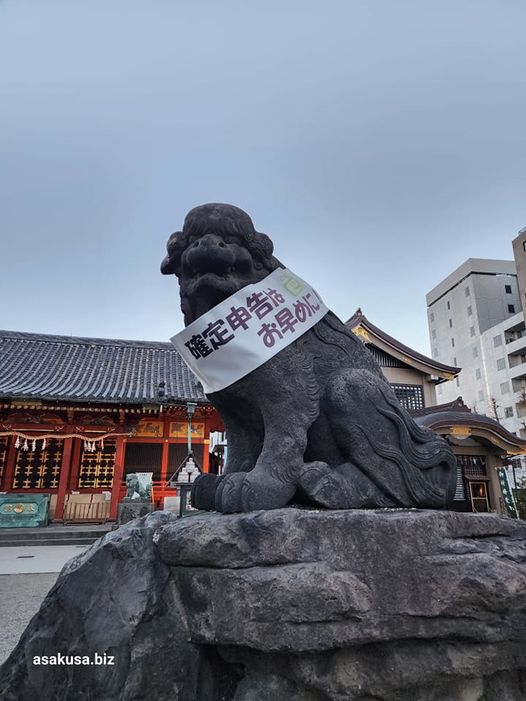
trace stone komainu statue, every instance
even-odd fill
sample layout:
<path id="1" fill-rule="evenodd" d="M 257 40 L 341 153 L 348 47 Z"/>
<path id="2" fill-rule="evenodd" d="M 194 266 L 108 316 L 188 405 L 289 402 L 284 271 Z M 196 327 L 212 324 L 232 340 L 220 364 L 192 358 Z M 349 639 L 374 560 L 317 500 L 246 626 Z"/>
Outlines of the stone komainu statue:
<path id="1" fill-rule="evenodd" d="M 334 509 L 394 507 L 444 508 L 453 498 L 456 482 L 456 460 L 446 441 L 429 430 L 418 426 L 401 406 L 370 352 L 331 311 L 321 321 L 258 368 L 226 388 L 207 397 L 223 418 L 228 438 L 228 457 L 223 476 L 202 474 L 193 485 L 193 505 L 201 509 L 234 512 L 283 507 L 291 501 Z M 178 276 L 185 326 L 239 290 L 261 280 L 282 265 L 273 255 L 273 244 L 267 236 L 255 231 L 251 218 L 240 208 L 224 204 L 206 204 L 189 211 L 182 230 L 171 235 L 160 271 Z"/>

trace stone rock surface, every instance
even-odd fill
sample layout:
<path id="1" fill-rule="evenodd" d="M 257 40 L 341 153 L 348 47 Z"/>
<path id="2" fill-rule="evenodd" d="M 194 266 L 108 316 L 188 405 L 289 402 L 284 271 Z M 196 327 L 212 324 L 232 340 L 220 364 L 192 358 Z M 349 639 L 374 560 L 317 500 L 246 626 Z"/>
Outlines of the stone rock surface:
<path id="1" fill-rule="evenodd" d="M 25 701 L 39 699 L 93 701 L 120 699 L 128 701 L 143 699 L 148 688 L 157 690 L 152 697 L 162 701 L 175 698 L 187 701 L 196 698 L 191 688 L 198 689 L 197 674 L 200 658 L 199 650 L 188 642 L 177 593 L 171 582 L 169 567 L 159 559 L 152 538 L 154 531 L 172 518 L 159 512 L 142 519 L 131 522 L 108 534 L 65 565 L 56 583 L 22 636 L 18 646 L 2 667 L 0 675 L 0 700 Z M 114 656 L 114 665 L 33 665 L 34 656 L 55 656 L 60 654 L 71 656 L 89 656 L 93 661 L 95 653 Z"/>
<path id="2" fill-rule="evenodd" d="M 88 701 L 156 699 L 190 701 L 523 701 L 526 697 L 526 523 L 494 515 L 414 510 L 322 511 L 290 508 L 242 514 L 205 514 L 183 519 L 157 513 L 130 523 L 107 535 L 67 565 L 0 673 L 0 698 L 14 701 L 45 698 Z M 114 655 L 114 666 L 39 666 L 32 663 L 34 656 L 60 653 L 71 655 Z"/>

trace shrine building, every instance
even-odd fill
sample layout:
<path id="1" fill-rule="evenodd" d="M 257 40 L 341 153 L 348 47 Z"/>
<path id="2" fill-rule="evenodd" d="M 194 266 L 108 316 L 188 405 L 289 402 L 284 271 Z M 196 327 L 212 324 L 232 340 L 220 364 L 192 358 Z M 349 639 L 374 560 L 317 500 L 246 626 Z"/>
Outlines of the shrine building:
<path id="1" fill-rule="evenodd" d="M 53 519 L 74 521 L 116 518 L 118 502 L 125 492 L 125 475 L 130 472 L 153 472 L 153 499 L 161 509 L 164 497 L 174 495 L 176 490 L 165 486 L 187 456 L 188 405 L 195 410 L 191 421 L 192 449 L 200 469 L 210 471 L 209 434 L 223 429 L 220 417 L 204 396 L 201 386 L 170 343 L 68 337 L 1 331 L 0 336 L 0 450 L 1 490 L 8 492 L 51 494 L 50 512 Z M 73 494 L 94 495 L 85 500 L 74 499 L 68 510 L 68 497 Z"/>
<path id="2" fill-rule="evenodd" d="M 442 383 L 455 380 L 462 368 L 450 367 L 423 355 L 404 345 L 371 323 L 359 308 L 346 324 L 365 344 L 372 352 L 386 377 L 392 386 L 400 402 L 412 415 L 418 424 L 429 428 L 445 438 L 449 443 L 457 459 L 457 488 L 453 508 L 460 511 L 470 511 L 508 513 L 516 515 L 510 499 L 511 488 L 508 482 L 507 470 L 513 458 L 526 453 L 526 441 L 509 432 L 496 420 L 470 411 L 460 397 L 451 403 L 436 405 L 436 386 Z"/>

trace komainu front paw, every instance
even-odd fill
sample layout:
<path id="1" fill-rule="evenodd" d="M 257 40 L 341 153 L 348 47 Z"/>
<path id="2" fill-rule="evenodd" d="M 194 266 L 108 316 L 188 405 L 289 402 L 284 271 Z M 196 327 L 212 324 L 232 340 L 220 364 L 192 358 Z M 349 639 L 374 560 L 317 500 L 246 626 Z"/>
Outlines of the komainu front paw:
<path id="1" fill-rule="evenodd" d="M 215 497 L 217 488 L 223 478 L 214 474 L 203 473 L 197 476 L 192 486 L 191 497 L 191 504 L 195 509 L 211 511 L 215 510 Z"/>
<path id="2" fill-rule="evenodd" d="M 284 507 L 290 501 L 295 492 L 295 485 L 285 483 L 259 471 L 254 470 L 248 473 L 235 473 L 226 475 L 218 486 L 215 497 L 215 510 L 225 513 L 248 512 L 262 509 L 266 510 Z"/>

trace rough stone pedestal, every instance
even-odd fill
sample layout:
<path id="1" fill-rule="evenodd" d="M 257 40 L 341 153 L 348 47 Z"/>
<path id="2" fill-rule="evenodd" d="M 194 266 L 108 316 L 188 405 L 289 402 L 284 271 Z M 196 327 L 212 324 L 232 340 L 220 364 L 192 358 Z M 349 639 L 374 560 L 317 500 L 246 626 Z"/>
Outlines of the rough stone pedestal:
<path id="1" fill-rule="evenodd" d="M 206 514 L 180 520 L 159 512 L 115 530 L 68 564 L 0 674 L 0 698 L 21 701 L 43 697 L 77 701 L 131 700 L 186 701 L 524 701 L 526 697 L 526 523 L 492 515 L 403 510 L 321 512 L 292 508 L 235 515 Z M 114 666 L 34 665 L 35 655 L 113 655 Z"/>
<path id="2" fill-rule="evenodd" d="M 118 514 L 117 521 L 119 525 L 125 524 L 132 520 L 142 517 L 154 511 L 154 504 L 149 501 L 128 501 L 123 501 L 118 504 Z"/>

